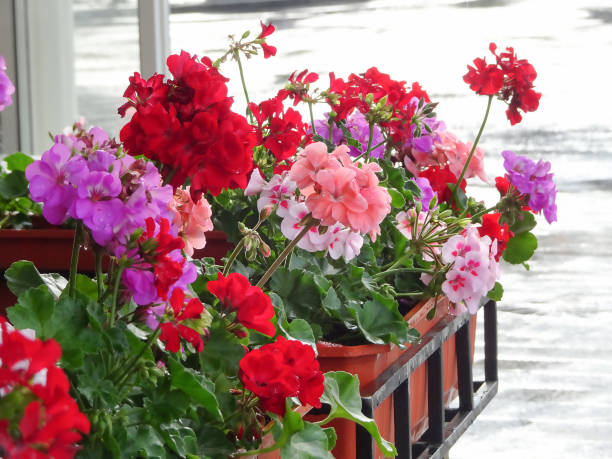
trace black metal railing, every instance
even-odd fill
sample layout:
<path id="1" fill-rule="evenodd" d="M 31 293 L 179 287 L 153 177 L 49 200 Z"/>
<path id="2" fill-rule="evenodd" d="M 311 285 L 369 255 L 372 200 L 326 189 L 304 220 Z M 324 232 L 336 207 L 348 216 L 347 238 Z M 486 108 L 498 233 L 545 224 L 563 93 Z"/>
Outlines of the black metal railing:
<path id="1" fill-rule="evenodd" d="M 365 415 L 374 417 L 374 411 L 384 400 L 393 394 L 394 412 L 395 443 L 399 459 L 443 458 L 498 391 L 497 359 L 497 314 L 495 301 L 488 301 L 484 306 L 484 347 L 485 381 L 473 381 L 470 317 L 467 313 L 458 317 L 449 316 L 441 321 L 423 336 L 419 344 L 410 347 L 395 364 L 382 373 L 378 378 L 362 390 L 362 407 Z M 410 438 L 410 375 L 424 362 L 427 366 L 428 414 L 429 429 L 413 444 Z M 457 377 L 459 397 L 459 407 L 453 409 L 444 406 L 444 396 L 442 344 L 455 335 L 455 347 L 457 359 Z M 366 430 L 357 425 L 356 438 L 356 459 L 374 459 L 374 443 Z"/>

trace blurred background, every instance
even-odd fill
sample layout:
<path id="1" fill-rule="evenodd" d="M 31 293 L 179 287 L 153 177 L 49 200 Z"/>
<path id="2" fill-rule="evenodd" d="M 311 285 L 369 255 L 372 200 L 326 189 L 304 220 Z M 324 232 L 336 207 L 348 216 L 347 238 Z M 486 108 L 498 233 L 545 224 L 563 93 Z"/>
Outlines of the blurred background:
<path id="1" fill-rule="evenodd" d="M 521 124 L 511 127 L 504 114 L 505 105 L 495 102 L 480 145 L 486 150 L 486 169 L 491 178 L 502 173 L 501 151 L 507 149 L 529 157 L 551 161 L 557 185 L 558 222 L 548 226 L 543 218 L 536 230 L 540 246 L 527 271 L 522 267 L 503 265 L 504 299 L 499 305 L 500 392 L 451 451 L 451 458 L 493 458 L 612 457 L 612 348 L 609 337 L 612 330 L 612 136 L 610 77 L 612 49 L 612 9 L 609 0 L 483 0 L 463 1 L 441 0 L 274 0 L 171 0 L 169 10 L 160 10 L 161 0 L 141 0 L 140 16 L 137 0 L 0 0 L 0 54 L 4 54 L 19 92 L 16 104 L 2 114 L 0 149 L 5 155 L 19 148 L 29 153 L 41 154 L 48 146 L 47 130 L 58 131 L 79 116 L 117 136 L 123 122 L 116 113 L 131 74 L 141 70 L 147 76 L 163 69 L 163 56 L 154 54 L 160 46 L 175 52 L 183 50 L 215 59 L 225 52 L 228 34 L 260 33 L 259 20 L 277 26 L 268 43 L 279 48 L 276 57 L 265 60 L 259 55 L 244 64 L 251 100 L 258 102 L 273 96 L 295 69 L 319 72 L 321 89 L 328 83 L 328 71 L 344 78 L 373 66 L 397 80 L 418 81 L 438 105 L 438 117 L 464 141 L 473 141 L 486 107 L 486 98 L 475 95 L 461 79 L 475 57 L 490 57 L 488 43 L 513 47 L 520 58 L 529 59 L 539 74 L 534 86 L 542 93 L 539 111 L 526 114 Z M 226 62 L 220 71 L 231 79 L 230 90 L 235 96 L 235 110 L 243 113 L 245 105 L 235 62 Z M 495 188 L 473 181 L 472 193 L 492 202 Z M 482 348 L 476 347 L 476 363 L 482 363 Z"/>

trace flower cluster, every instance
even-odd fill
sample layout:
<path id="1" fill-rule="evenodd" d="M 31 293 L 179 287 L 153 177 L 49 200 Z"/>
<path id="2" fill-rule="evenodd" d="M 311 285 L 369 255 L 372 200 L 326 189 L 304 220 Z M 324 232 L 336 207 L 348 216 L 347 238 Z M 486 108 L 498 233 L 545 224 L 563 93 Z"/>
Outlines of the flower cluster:
<path id="1" fill-rule="evenodd" d="M 167 207 L 172 195 L 172 187 L 162 186 L 160 174 L 152 163 L 122 154 L 117 145 L 102 129 L 95 127 L 86 132 L 81 124 L 75 124 L 73 133 L 56 136 L 54 145 L 42 154 L 42 158 L 29 165 L 26 170 L 30 193 L 33 200 L 43 203 L 43 215 L 52 224 L 61 224 L 70 217 L 83 222 L 97 244 L 115 253 L 125 244 L 128 237 L 136 230 L 143 227 L 147 218 L 158 218 L 171 215 Z"/>
<path id="2" fill-rule="evenodd" d="M 0 412 L 13 414 L 7 418 L 3 417 L 0 421 L 0 450 L 5 458 L 42 458 L 46 457 L 63 458 L 72 458 L 78 449 L 77 442 L 90 431 L 90 423 L 69 393 L 69 382 L 63 370 L 56 366 L 61 353 L 60 346 L 54 340 L 40 341 L 24 331 L 17 331 L 0 316 Z"/>
<path id="3" fill-rule="evenodd" d="M 5 110 L 3 109 L 12 104 L 12 100 L 11 95 L 15 92 L 15 88 L 11 81 L 5 73 L 6 69 L 6 63 L 4 57 L 0 54 L 0 111 Z"/>
<path id="4" fill-rule="evenodd" d="M 306 135 L 306 125 L 303 121 L 299 112 L 291 108 L 284 109 L 282 97 L 278 96 L 258 104 L 253 103 L 249 104 L 249 108 L 255 119 L 258 125 L 257 133 L 259 138 L 258 144 L 261 144 L 273 154 L 277 162 L 285 160 L 293 156 L 304 139 Z"/>
<path id="5" fill-rule="evenodd" d="M 285 412 L 285 401 L 287 397 L 297 397 L 302 405 L 310 405 L 316 408 L 321 407 L 320 398 L 324 389 L 324 378 L 312 347 L 299 341 L 285 339 L 280 335 L 275 343 L 268 344 L 248 352 L 240 363 L 240 377 L 245 387 L 259 398 L 263 409 L 282 416 Z"/>
<path id="6" fill-rule="evenodd" d="M 208 291 L 217 297 L 221 302 L 223 309 L 229 312 L 236 312 L 236 319 L 246 328 L 258 331 L 269 336 L 274 336 L 276 330 L 274 326 L 270 321 L 274 315 L 274 310 L 270 298 L 258 287 L 251 285 L 248 279 L 240 273 L 231 273 L 226 277 L 219 273 L 216 281 L 209 281 L 207 287 Z M 244 337 L 244 333 L 238 333 Z"/>
<path id="7" fill-rule="evenodd" d="M 380 186 L 376 173 L 382 170 L 377 163 L 356 164 L 348 154 L 348 147 L 342 145 L 329 154 L 324 143 L 319 142 L 307 146 L 299 155 L 290 172 L 289 177 L 296 182 L 301 192 L 307 196 L 305 203 L 314 218 L 320 221 L 323 226 L 330 226 L 339 223 L 361 234 L 369 234 L 374 241 L 380 232 L 380 223 L 390 211 L 391 197 L 385 188 Z"/>
<path id="8" fill-rule="evenodd" d="M 479 58 L 474 59 L 474 67 L 468 65 L 468 72 L 463 78 L 465 82 L 469 84 L 471 89 L 478 94 L 491 96 L 496 95 L 508 104 L 506 115 L 512 125 L 519 123 L 522 119 L 519 109 L 524 112 L 531 112 L 537 110 L 541 94 L 533 90 L 533 83 L 537 76 L 537 73 L 532 65 L 525 59 L 517 59 L 516 55 L 511 47 L 506 48 L 506 52 L 496 53 L 497 45 L 490 43 L 489 48 L 496 58 L 496 64 L 487 64 L 485 59 Z"/>
<path id="9" fill-rule="evenodd" d="M 542 212 L 549 224 L 557 220 L 557 207 L 555 203 L 556 195 L 557 191 L 553 179 L 554 174 L 549 173 L 551 166 L 550 162 L 540 160 L 536 163 L 528 158 L 515 154 L 510 151 L 503 151 L 502 155 L 504 159 L 504 167 L 507 171 L 506 178 L 516 189 L 519 193 L 528 196 L 528 206 L 536 213 Z"/>
<path id="10" fill-rule="evenodd" d="M 171 319 L 159 325 L 161 331 L 160 340 L 166 343 L 166 350 L 173 352 L 178 352 L 180 345 L 180 339 L 181 337 L 193 345 L 194 349 L 198 352 L 203 351 L 203 342 L 200 333 L 193 328 L 197 326 L 197 322 L 201 317 L 204 308 L 200 300 L 196 298 L 191 298 L 186 304 L 184 291 L 176 287 L 173 291 L 169 302 L 171 307 Z"/>
<path id="11" fill-rule="evenodd" d="M 256 143 L 256 137 L 253 129 L 244 117 L 231 111 L 233 99 L 227 95 L 227 81 L 208 58 L 199 59 L 183 51 L 180 55 L 171 55 L 166 62 L 173 79 L 163 82 L 163 75 L 155 74 L 146 81 L 137 73 L 132 77 L 124 95 L 128 100 L 118 111 L 124 117 L 131 108 L 134 112 L 131 119 L 121 130 L 120 137 L 127 151 L 133 155 L 143 155 L 162 164 L 162 176 L 176 187 L 182 185 L 189 176 L 191 180 L 191 195 L 197 200 L 204 191 L 217 196 L 223 188 L 245 188 L 247 184 L 247 175 L 253 169 L 252 150 Z"/>
<path id="12" fill-rule="evenodd" d="M 262 212 L 265 208 L 275 209 L 277 215 L 282 219 L 280 227 L 282 233 L 288 240 L 295 240 L 304 228 L 304 220 L 310 212 L 304 200 L 304 195 L 296 196 L 297 183 L 289 178 L 289 171 L 274 175 L 267 183 L 263 178 L 258 170 L 254 170 L 245 193 L 246 196 L 260 194 L 257 203 L 258 211 Z M 358 255 L 363 244 L 363 236 L 340 223 L 336 223 L 328 228 L 312 225 L 307 232 L 297 243 L 297 247 L 310 252 L 326 251 L 334 260 L 343 257 L 348 261 Z"/>
<path id="13" fill-rule="evenodd" d="M 480 299 L 488 293 L 494 286 L 496 281 L 499 277 L 499 266 L 495 258 L 497 251 L 497 242 L 492 240 L 487 236 L 480 237 L 477 229 L 473 227 L 468 227 L 461 234 L 453 236 L 442 246 L 442 260 L 451 266 L 442 285 L 442 290 L 454 305 L 454 313 L 460 313 L 465 311 L 465 305 L 472 315 L 478 308 Z"/>
<path id="14" fill-rule="evenodd" d="M 170 222 L 162 217 L 158 223 L 150 217 L 145 220 L 146 229 L 138 241 L 138 247 L 123 254 L 122 259 L 125 259 L 128 267 L 123 271 L 123 282 L 133 296 L 134 302 L 140 305 L 146 305 L 166 301 L 175 288 L 183 289 L 195 280 L 196 276 L 195 266 L 184 258 L 181 253 L 184 243 L 182 239 L 171 234 Z"/>

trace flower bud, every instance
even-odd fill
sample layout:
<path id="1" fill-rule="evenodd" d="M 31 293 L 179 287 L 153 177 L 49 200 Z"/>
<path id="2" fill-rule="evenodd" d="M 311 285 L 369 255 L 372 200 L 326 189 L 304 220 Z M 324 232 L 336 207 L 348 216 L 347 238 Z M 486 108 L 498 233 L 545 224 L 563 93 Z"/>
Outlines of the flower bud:
<path id="1" fill-rule="evenodd" d="M 263 257 L 267 258 L 268 257 L 271 255 L 271 250 L 270 248 L 265 242 L 261 241 L 259 246 L 259 250 Z"/>
<path id="2" fill-rule="evenodd" d="M 272 204 L 268 204 L 262 208 L 259 214 L 259 220 L 262 221 L 266 220 L 269 217 L 276 206 Z"/>

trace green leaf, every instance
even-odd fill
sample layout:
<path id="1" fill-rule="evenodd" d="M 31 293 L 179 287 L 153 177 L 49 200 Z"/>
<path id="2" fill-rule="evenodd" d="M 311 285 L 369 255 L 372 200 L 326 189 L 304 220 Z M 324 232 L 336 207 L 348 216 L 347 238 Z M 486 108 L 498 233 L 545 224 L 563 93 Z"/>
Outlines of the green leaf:
<path id="1" fill-rule="evenodd" d="M 537 238 L 531 232 L 524 232 L 516 235 L 509 240 L 503 253 L 503 259 L 512 264 L 520 264 L 525 262 L 530 259 L 537 247 Z"/>
<path id="2" fill-rule="evenodd" d="M 18 152 L 4 158 L 7 164 L 7 169 L 10 171 L 16 171 L 25 172 L 26 167 L 35 161 L 32 158 L 25 154 L 20 152 Z"/>
<path id="3" fill-rule="evenodd" d="M 288 320 L 297 317 L 311 322 L 316 322 L 316 318 L 321 315 L 321 309 L 320 307 L 322 294 L 321 289 L 316 283 L 312 273 L 301 270 L 291 270 L 281 267 L 274 274 L 271 279 L 270 286 L 271 290 L 277 293 L 283 301 Z"/>
<path id="4" fill-rule="evenodd" d="M 387 457 L 395 457 L 397 452 L 393 444 L 383 439 L 380 434 L 374 420 L 364 415 L 361 411 L 362 406 L 361 397 L 359 391 L 359 380 L 357 376 L 344 372 L 339 371 L 325 373 L 325 390 L 321 398 L 321 402 L 330 405 L 330 412 L 327 421 L 337 418 L 341 418 L 348 419 L 364 427 L 373 437 L 382 453 Z"/>
<path id="5" fill-rule="evenodd" d="M 527 232 L 532 230 L 536 226 L 536 222 L 534 214 L 530 212 L 526 211 L 521 211 L 520 217 L 516 218 L 513 224 L 509 228 L 515 235 Z"/>
<path id="6" fill-rule="evenodd" d="M 315 424 L 305 422 L 302 430 L 292 435 L 287 443 L 281 448 L 281 458 L 286 459 L 333 459 L 334 456 L 329 452 L 329 438 L 325 431 Z"/>
<path id="7" fill-rule="evenodd" d="M 495 301 L 501 301 L 504 291 L 503 286 L 498 282 L 496 282 L 493 288 L 487 293 L 487 297 L 492 300 Z"/>
<path id="8" fill-rule="evenodd" d="M 216 420 L 222 421 L 223 417 L 219 408 L 218 402 L 214 394 L 214 388 L 210 382 L 205 379 L 203 375 L 197 373 L 193 370 L 189 368 L 185 368 L 179 361 L 174 358 L 170 357 L 168 361 L 171 377 L 172 385 L 177 388 L 182 390 L 192 398 L 196 402 L 206 409 Z M 206 387 L 207 384 L 212 390 Z"/>
<path id="9" fill-rule="evenodd" d="M 23 172 L 19 171 L 14 171 L 1 178 L 0 176 L 0 196 L 7 200 L 10 200 L 22 196 L 28 196 L 28 182 Z"/>
<path id="10" fill-rule="evenodd" d="M 393 188 L 388 188 L 387 190 L 389 193 L 392 199 L 391 204 L 394 208 L 399 208 L 397 209 L 404 208 L 404 207 L 406 203 L 406 200 L 402 193 L 401 193 Z"/>
<path id="11" fill-rule="evenodd" d="M 33 287 L 37 287 L 44 284 L 44 281 L 40 274 L 32 262 L 21 260 L 13 263 L 6 271 L 5 276 L 9 290 L 17 296 Z"/>
<path id="12" fill-rule="evenodd" d="M 282 327 L 285 332 L 287 339 L 293 339 L 298 340 L 302 342 L 311 346 L 316 351 L 316 344 L 314 334 L 312 329 L 308 322 L 302 319 L 293 319 L 289 324 L 285 319 L 283 322 Z"/>
<path id="13" fill-rule="evenodd" d="M 194 432 L 191 428 L 175 423 L 173 423 L 168 426 L 163 426 L 159 432 L 164 439 L 166 444 L 176 453 L 181 457 L 185 457 L 190 454 L 197 455 L 198 453 L 198 448 L 197 439 Z"/>
<path id="14" fill-rule="evenodd" d="M 36 337 L 42 339 L 47 339 L 52 336 L 48 333 L 48 323 L 53 313 L 54 307 L 54 300 L 46 286 L 42 285 L 29 289 L 20 294 L 16 305 L 7 309 L 7 315 L 12 324 L 18 329 L 33 329 L 36 333 Z"/>
<path id="15" fill-rule="evenodd" d="M 67 280 L 60 275 L 55 273 L 51 274 L 40 274 L 32 262 L 23 260 L 12 263 L 5 273 L 5 276 L 9 290 L 17 296 L 33 287 L 37 287 L 41 285 L 46 285 L 53 296 L 58 299 L 67 284 Z"/>
<path id="16" fill-rule="evenodd" d="M 85 295 L 88 299 L 96 301 L 98 298 L 97 284 L 94 280 L 87 276 L 82 274 L 77 274 L 76 281 L 76 290 Z"/>
<path id="17" fill-rule="evenodd" d="M 124 445 L 125 449 L 121 449 L 122 457 L 129 458 L 133 457 L 156 458 L 162 459 L 167 458 L 163 440 L 151 425 L 139 425 L 127 428 L 127 440 Z"/>
<path id="18" fill-rule="evenodd" d="M 412 340 L 412 336 L 408 333 L 409 327 L 398 310 L 397 303 L 393 300 L 394 305 L 385 305 L 379 298 L 365 302 L 363 305 L 353 304 L 352 307 L 355 313 L 357 324 L 367 340 L 376 344 L 383 344 L 391 342 L 398 345 L 402 345 Z"/>
<path id="19" fill-rule="evenodd" d="M 223 321 L 219 320 L 214 320 L 209 329 L 209 338 L 206 344 L 206 351 L 199 353 L 200 365 L 207 375 L 214 378 L 216 375 L 221 373 L 234 375 L 238 373 L 239 364 L 245 353 L 244 348 L 236 336 L 226 331 Z"/>
<path id="20" fill-rule="evenodd" d="M 330 427 L 331 428 L 324 428 L 323 430 L 327 436 L 328 438 L 328 444 L 327 448 L 331 451 L 335 446 L 337 441 L 337 435 L 335 429 Z"/>

